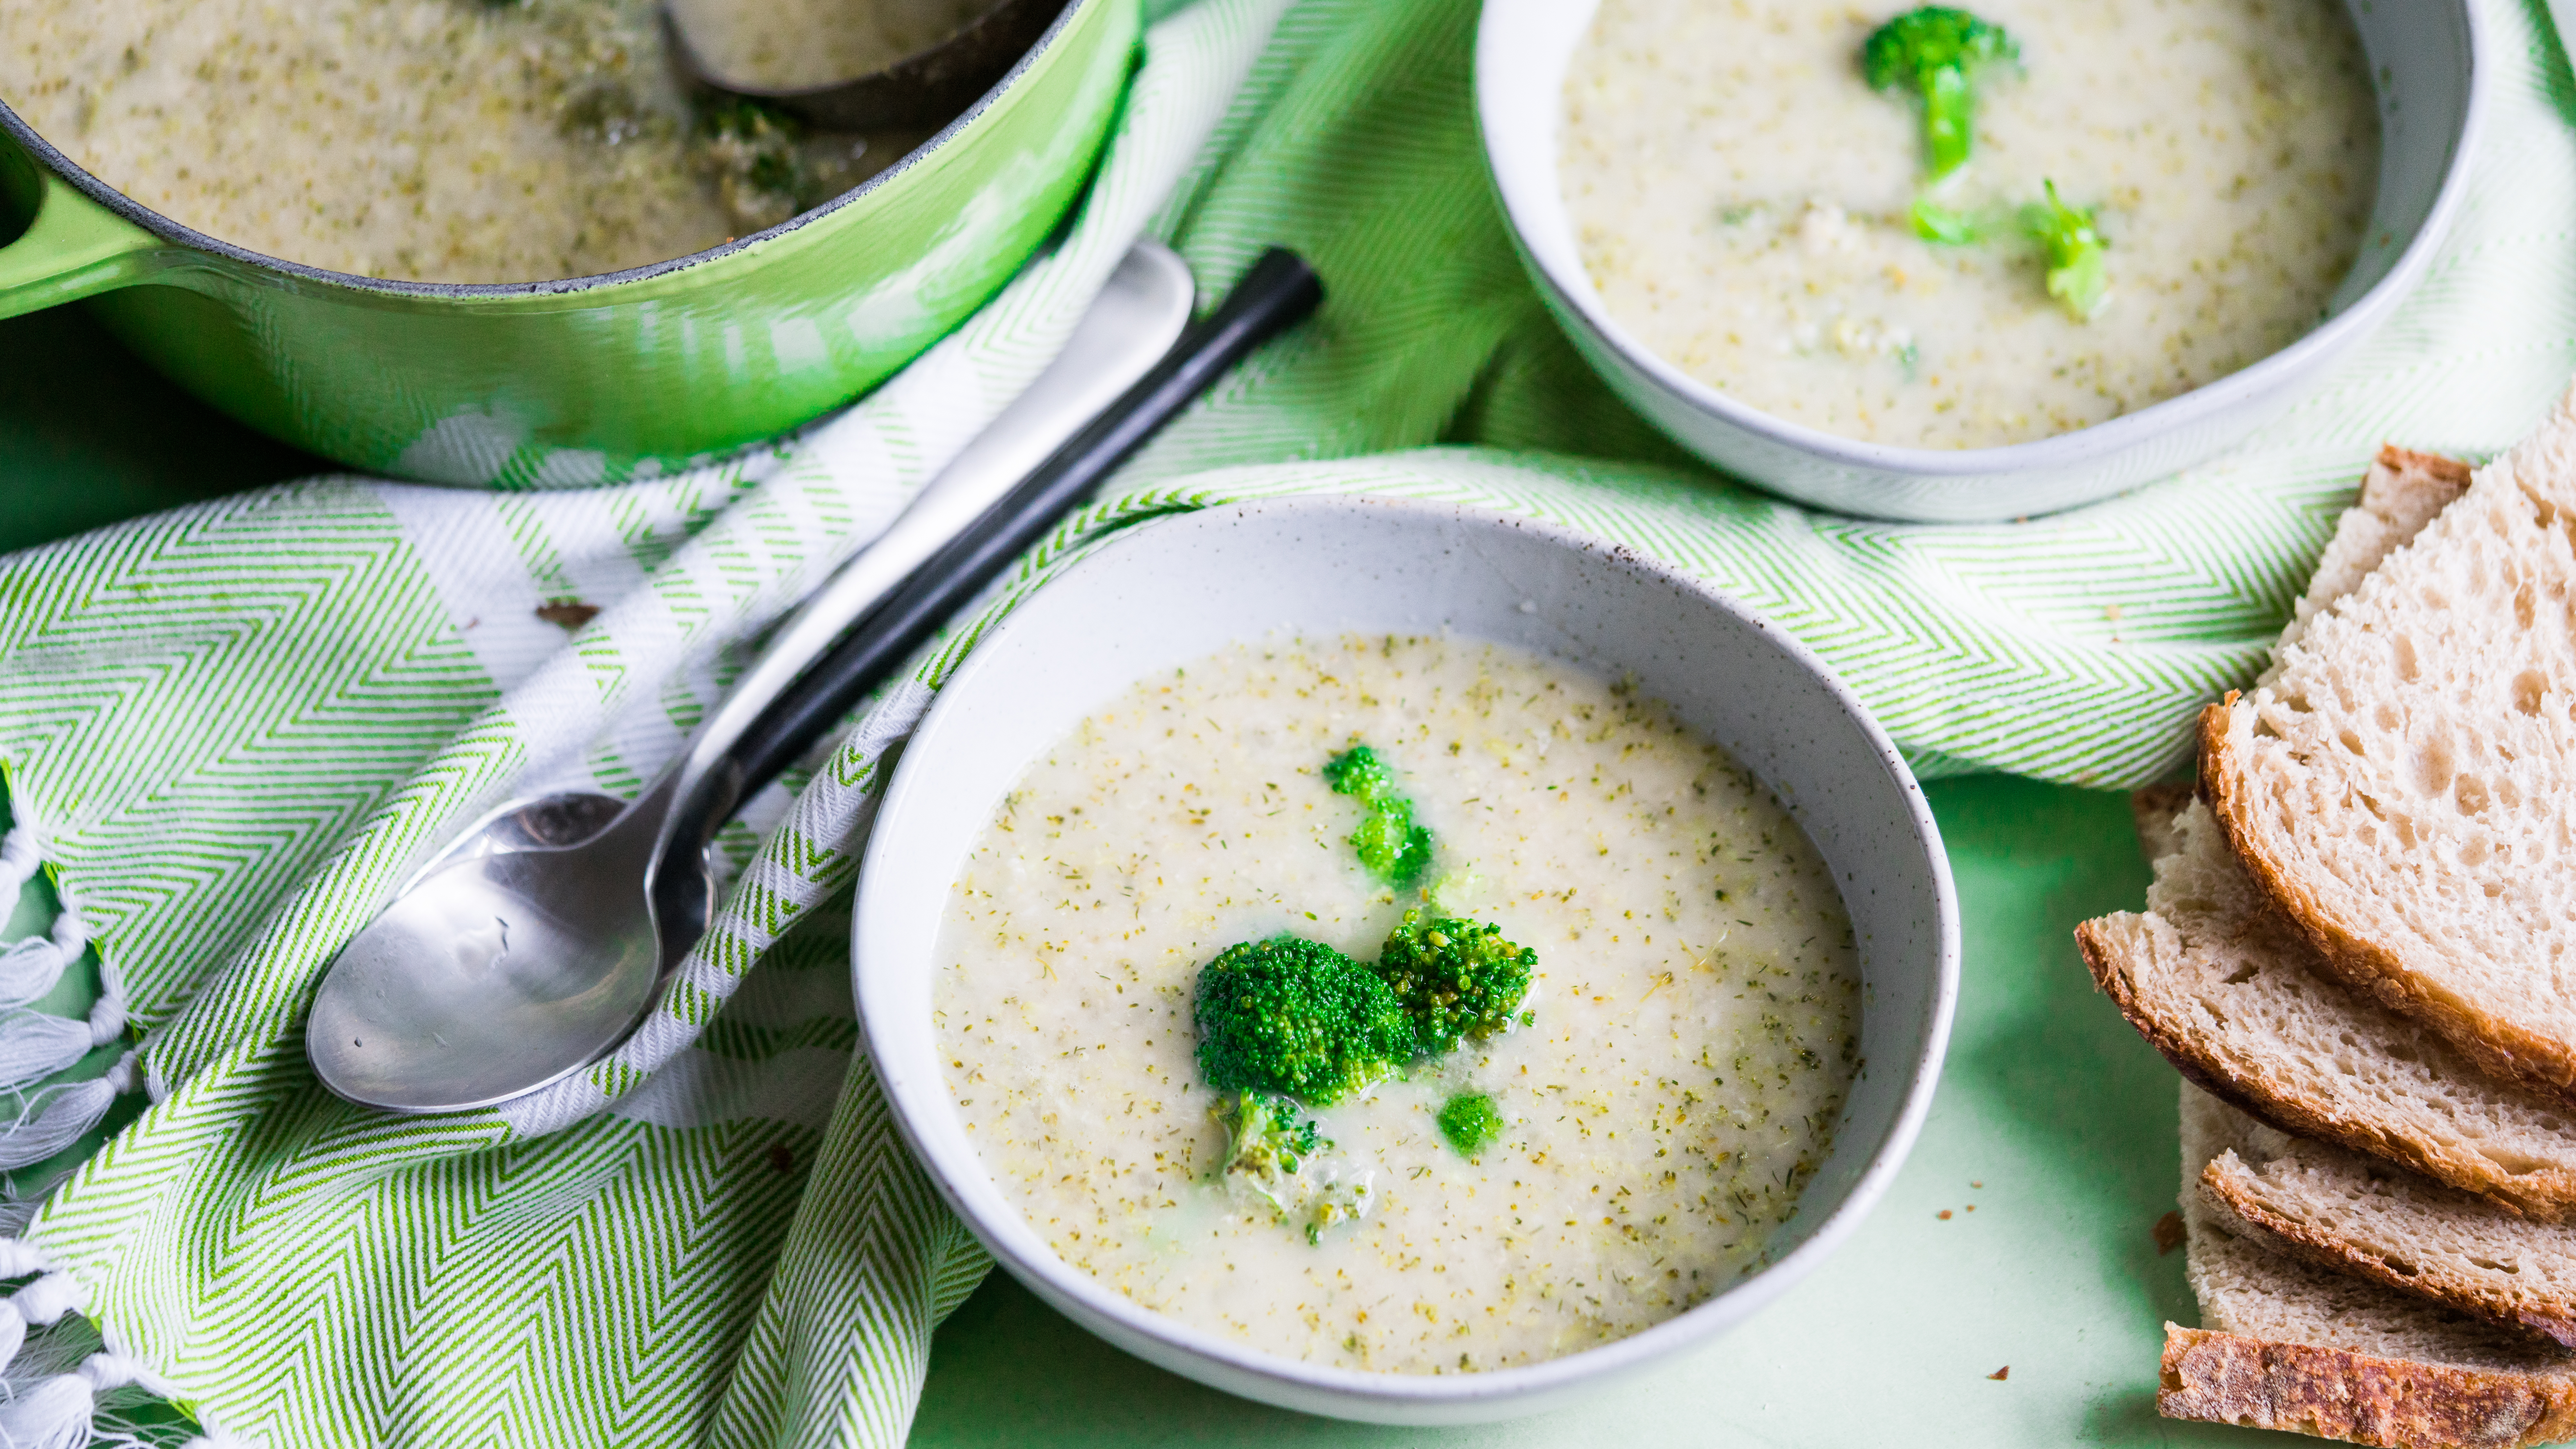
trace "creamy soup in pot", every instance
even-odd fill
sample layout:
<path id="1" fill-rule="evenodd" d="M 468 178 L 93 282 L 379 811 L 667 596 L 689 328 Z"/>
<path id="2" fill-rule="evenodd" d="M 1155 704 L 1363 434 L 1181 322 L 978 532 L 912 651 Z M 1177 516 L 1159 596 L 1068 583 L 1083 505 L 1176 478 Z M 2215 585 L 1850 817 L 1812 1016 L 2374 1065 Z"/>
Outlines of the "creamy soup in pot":
<path id="1" fill-rule="evenodd" d="M 2356 256 L 2375 194 L 2379 131 L 2366 58 L 2342 0 L 1976 0 L 1971 10 L 2009 35 L 2019 58 L 1977 67 L 1969 159 L 1937 180 L 1928 171 L 1923 104 L 1906 84 L 1875 90 L 1864 73 L 1864 46 L 1903 7 L 1788 0 L 1604 0 L 1565 83 L 1560 178 L 1584 264 L 1610 314 L 1650 350 L 1734 400 L 1849 439 L 1965 449 L 2023 442 L 2092 425 L 2190 390 L 2263 359 L 2314 327 Z M 2091 217 L 2108 287 L 2083 321 L 2045 287 L 2049 259 L 2028 223 L 2053 184 L 2063 204 Z M 1923 236 L 1916 205 L 1926 203 L 1958 230 L 1945 242 Z"/>
<path id="2" fill-rule="evenodd" d="M 923 137 L 807 134 L 781 112 L 690 97 L 674 75 L 652 0 L 10 0 L 0 31 L 0 99 L 77 164 L 147 207 L 201 232 L 269 256 L 360 276 L 428 282 L 512 283 L 602 274 L 690 254 L 783 221 L 885 168 Z M 823 61 L 875 56 L 885 46 L 946 22 L 936 16 L 890 37 L 874 20 L 880 10 L 955 9 L 944 0 L 849 0 L 849 42 L 808 46 Z M 771 8 L 697 0 L 706 31 L 753 59 L 778 52 Z"/>
<path id="3" fill-rule="evenodd" d="M 1063 1259 L 1143 1306 L 1286 1357 L 1370 1370 L 1446 1374 L 1530 1364 L 1628 1335 L 1678 1314 L 1752 1273 L 1827 1151 L 1859 1061 L 1860 989 L 1852 929 L 1821 858 L 1766 787 L 1651 699 L 1545 658 L 1461 638 L 1273 639 L 1233 648 L 1137 686 L 1087 719 L 1020 779 L 966 861 L 942 929 L 934 1027 L 961 1122 L 1005 1193 Z M 1536 956 L 1510 1022 L 1311 1113 L 1318 1137 L 1301 1170 L 1314 1197 L 1288 1200 L 1249 1190 L 1229 1172 L 1223 1095 L 1202 1079 L 1193 1004 L 1202 966 L 1230 945 L 1294 934 L 1365 961 L 1426 896 L 1440 913 L 1489 924 Z M 1328 781 L 1327 761 L 1363 742 L 1389 767 L 1435 844 L 1423 885 L 1398 891 L 1361 865 L 1351 843 L 1366 810 Z M 1465 1147 L 1448 1115 L 1461 1100 L 1481 1100 L 1482 1128 Z"/>

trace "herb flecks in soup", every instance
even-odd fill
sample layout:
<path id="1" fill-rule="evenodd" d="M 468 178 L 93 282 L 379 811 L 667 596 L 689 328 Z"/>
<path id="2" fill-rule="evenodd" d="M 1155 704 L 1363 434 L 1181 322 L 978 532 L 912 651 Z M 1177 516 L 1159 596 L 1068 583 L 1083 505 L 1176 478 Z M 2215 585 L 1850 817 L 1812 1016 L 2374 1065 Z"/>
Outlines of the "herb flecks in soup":
<path id="1" fill-rule="evenodd" d="M 1560 179 L 1584 265 L 1610 314 L 1649 350 L 1736 401 L 1827 433 L 1888 444 L 1964 449 L 2024 442 L 2093 425 L 2191 390 L 2257 362 L 2313 329 L 2358 252 L 2375 192 L 2379 132 L 2365 57 L 2341 0 L 1977 0 L 1974 14 L 2000 37 L 1966 74 L 1973 103 L 1950 108 L 1886 63 L 1888 90 L 1873 89 L 1868 42 L 1901 6 L 1862 11 L 1795 0 L 1605 0 L 1567 75 Z"/>
<path id="2" fill-rule="evenodd" d="M 1753 1269 L 1826 1153 L 1858 1060 L 1858 966 L 1849 924 L 1820 857 L 1764 787 L 1659 705 L 1548 660 L 1467 640 L 1398 637 L 1242 645 L 1140 685 L 1089 718 L 1017 784 L 969 858 L 943 928 L 934 1025 L 962 1123 L 1005 1194 L 1063 1259 L 1146 1307 L 1287 1357 L 1397 1373 L 1482 1371 L 1545 1360 L 1642 1330 L 1732 1285 Z M 1345 1056 L 1305 1080 L 1212 1083 L 1201 1059 L 1201 970 L 1229 951 L 1331 952 L 1353 1006 Z M 1353 837 L 1381 807 L 1335 790 L 1329 766 L 1363 743 L 1387 772 L 1385 791 L 1437 845 L 1421 886 L 1399 889 L 1361 859 Z"/>

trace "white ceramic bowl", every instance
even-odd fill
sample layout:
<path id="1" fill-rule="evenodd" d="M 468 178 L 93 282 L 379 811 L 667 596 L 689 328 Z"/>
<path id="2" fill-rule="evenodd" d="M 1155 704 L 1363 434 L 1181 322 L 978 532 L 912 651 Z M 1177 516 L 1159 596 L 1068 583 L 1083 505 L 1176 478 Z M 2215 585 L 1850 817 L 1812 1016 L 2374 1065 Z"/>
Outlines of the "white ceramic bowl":
<path id="1" fill-rule="evenodd" d="M 863 862 L 853 953 L 864 1036 L 898 1124 L 945 1198 L 1009 1271 L 1074 1320 L 1139 1357 L 1219 1388 L 1299 1410 L 1389 1423 L 1450 1423 L 1506 1417 L 1550 1408 L 1730 1329 L 1791 1287 L 1846 1238 L 1883 1192 L 1915 1138 L 1937 1079 L 1957 989 L 1957 922 L 1948 865 L 1918 787 L 1885 735 L 1813 656 L 1769 623 L 1689 578 L 1563 529 L 1445 505 L 1325 497 L 1228 506 L 1140 526 L 1037 592 L 981 643 L 940 693 L 898 766 Z M 1002 798 L 1032 761 L 1137 679 L 1277 631 L 1444 631 L 1550 653 L 1602 674 L 1628 674 L 1756 772 L 1789 806 L 1840 882 L 1863 956 L 1863 1067 L 1830 1153 L 1774 1247 L 1772 1265 L 1710 1301 L 1636 1336 L 1537 1366 L 1449 1377 L 1370 1373 L 1288 1360 L 1146 1310 L 1059 1259 L 998 1189 L 963 1130 L 930 1033 L 936 937 L 960 867 Z"/>
<path id="2" fill-rule="evenodd" d="M 2421 278 L 2465 195 L 2469 159 L 2483 126 L 2487 40 L 2476 0 L 2352 0 L 2351 11 L 2378 82 L 2382 149 L 2377 195 L 2363 250 L 2314 331 L 2262 362 L 2182 395 L 2086 429 L 2026 443 L 1961 451 L 1853 441 L 1768 415 L 1731 399 L 1653 354 L 1608 314 L 1582 265 L 1557 178 L 1564 74 L 1600 0 L 1484 0 L 1475 55 L 1476 101 L 1485 150 L 1517 246 L 1544 299 L 1582 354 L 1620 396 L 1676 441 L 1727 473 L 1802 503 L 1867 517 L 1936 522 L 1998 521 L 2075 507 L 2165 476 L 2215 452 L 2291 406 L 2373 333 Z"/>

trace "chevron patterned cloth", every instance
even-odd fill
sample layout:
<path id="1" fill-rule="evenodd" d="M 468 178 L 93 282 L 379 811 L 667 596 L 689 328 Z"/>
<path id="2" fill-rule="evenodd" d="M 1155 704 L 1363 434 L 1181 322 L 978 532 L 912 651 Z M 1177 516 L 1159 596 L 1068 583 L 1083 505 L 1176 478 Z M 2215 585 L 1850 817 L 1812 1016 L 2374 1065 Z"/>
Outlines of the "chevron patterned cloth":
<path id="1" fill-rule="evenodd" d="M 1839 669 L 1928 774 L 1987 769 L 2125 787 L 2172 769 L 2197 705 L 2251 674 L 2377 443 L 2493 452 L 2543 413 L 2576 360 L 2576 91 L 2539 10 L 2486 0 L 2501 47 L 2495 114 L 2466 214 L 2420 295 L 2324 391 L 2223 459 L 2111 504 L 2011 527 L 1894 527 L 1802 512 L 1694 470 L 1605 394 L 1553 328 L 1516 263 L 1484 180 L 1467 89 L 1473 0 L 1197 0 L 1154 19 L 1110 155 L 1068 237 L 966 326 L 873 396 L 796 440 L 699 471 L 562 494 L 487 494 L 326 477 L 148 518 L 0 561 L 0 742 L 15 823 L 0 853 L 0 893 L 20 897 L 0 975 L 0 1076 L 16 1072 L 0 1165 L 13 1170 L 0 1247 L 0 1443 L 893 1445 L 905 1436 L 934 1327 L 988 1266 L 903 1152 L 857 1040 L 847 982 L 848 887 L 887 755 L 985 624 L 1099 541 L 1163 513 L 1279 493 L 1359 490 L 1456 501 L 1571 523 L 1673 560 L 1769 613 Z M 864 542 L 1041 367 L 1132 239 L 1169 238 L 1217 292 L 1271 242 L 1300 249 L 1328 279 L 1326 312 L 1259 355 L 1165 434 L 829 748 L 756 801 L 721 840 L 736 874 L 715 926 L 645 1030 L 592 1072 L 505 1109 L 401 1121 L 346 1107 L 311 1081 L 298 1023 L 324 963 L 441 835 L 508 794 L 547 784 L 633 794 L 740 669 L 743 643 Z"/>

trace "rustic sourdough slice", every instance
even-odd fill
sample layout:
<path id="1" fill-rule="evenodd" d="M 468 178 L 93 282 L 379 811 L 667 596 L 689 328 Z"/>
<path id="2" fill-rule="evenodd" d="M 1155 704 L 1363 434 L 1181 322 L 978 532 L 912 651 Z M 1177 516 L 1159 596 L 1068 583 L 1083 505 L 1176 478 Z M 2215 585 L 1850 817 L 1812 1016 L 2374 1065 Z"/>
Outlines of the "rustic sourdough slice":
<path id="1" fill-rule="evenodd" d="M 2282 1129 L 2369 1152 L 2546 1221 L 2576 1216 L 2576 1121 L 2557 1100 L 2488 1077 L 2436 1034 L 2336 985 L 2305 940 L 2278 917 L 2228 853 L 2207 810 L 2176 787 L 2152 787 L 2133 798 L 2142 846 L 2157 871 L 2147 913 L 2120 913 L 2082 924 L 2075 934 L 2096 980 L 2140 1033 L 2194 1082 Z M 2389 448 L 2373 464 L 2356 507 L 2346 512 L 2285 638 L 2295 639 L 2304 626 L 2461 493 L 2469 470 L 2454 460 Z"/>
<path id="2" fill-rule="evenodd" d="M 2367 473 L 2356 504 L 2339 517 L 2337 528 L 2280 637 L 2274 642 L 2274 661 L 2256 685 L 2269 684 L 2279 672 L 2282 653 L 2302 639 L 2316 617 L 2362 582 L 2388 555 L 2407 542 L 2469 487 L 2474 472 L 2468 463 L 2447 457 L 2384 444 Z"/>
<path id="3" fill-rule="evenodd" d="M 2531 1223 L 2477 1197 L 2451 1190 L 2340 1148 L 2291 1136 L 2240 1118 L 2236 1146 L 2219 1151 L 2203 1171 L 2199 1190 L 2239 1233 L 2288 1256 L 2360 1277 L 2507 1328 L 2540 1334 L 2563 1347 L 2576 1348 L 2576 1227 Z"/>
<path id="4" fill-rule="evenodd" d="M 2477 473 L 2467 491 L 2349 592 L 2307 621 L 2268 683 L 2203 713 L 2200 781 L 2233 851 L 2263 892 L 2318 949 L 2322 963 L 2346 983 L 2431 1026 L 2487 1071 L 2576 1097 L 2576 803 L 2576 418 L 2572 393 L 2531 438 Z"/>
<path id="5" fill-rule="evenodd" d="M 2278 919 L 2227 851 L 2207 806 L 2190 801 L 2162 832 L 2153 832 L 2152 803 L 2141 802 L 2142 834 L 2173 842 L 2156 862 L 2145 913 L 2119 913 L 2080 924 L 2075 938 L 2096 981 L 2138 1032 L 2194 1083 L 2284 1130 L 2374 1154 L 2537 1219 L 2556 1222 L 2576 1215 L 2576 1116 L 2557 1100 L 2487 1076 L 2436 1034 L 2341 987 L 2323 972 L 2307 942 Z"/>
<path id="6" fill-rule="evenodd" d="M 2157 1409 L 2165 1416 L 2283 1430 L 2371 1445 L 2522 1449 L 2576 1437 L 2576 1354 L 2516 1335 L 2385 1288 L 2290 1260 L 2234 1230 L 2197 1186 L 2212 1158 L 2247 1145 L 2250 1121 L 2187 1084 L 2182 1087 L 2182 1157 L 2188 1276 L 2202 1310 L 2203 1330 L 2167 1324 Z"/>

